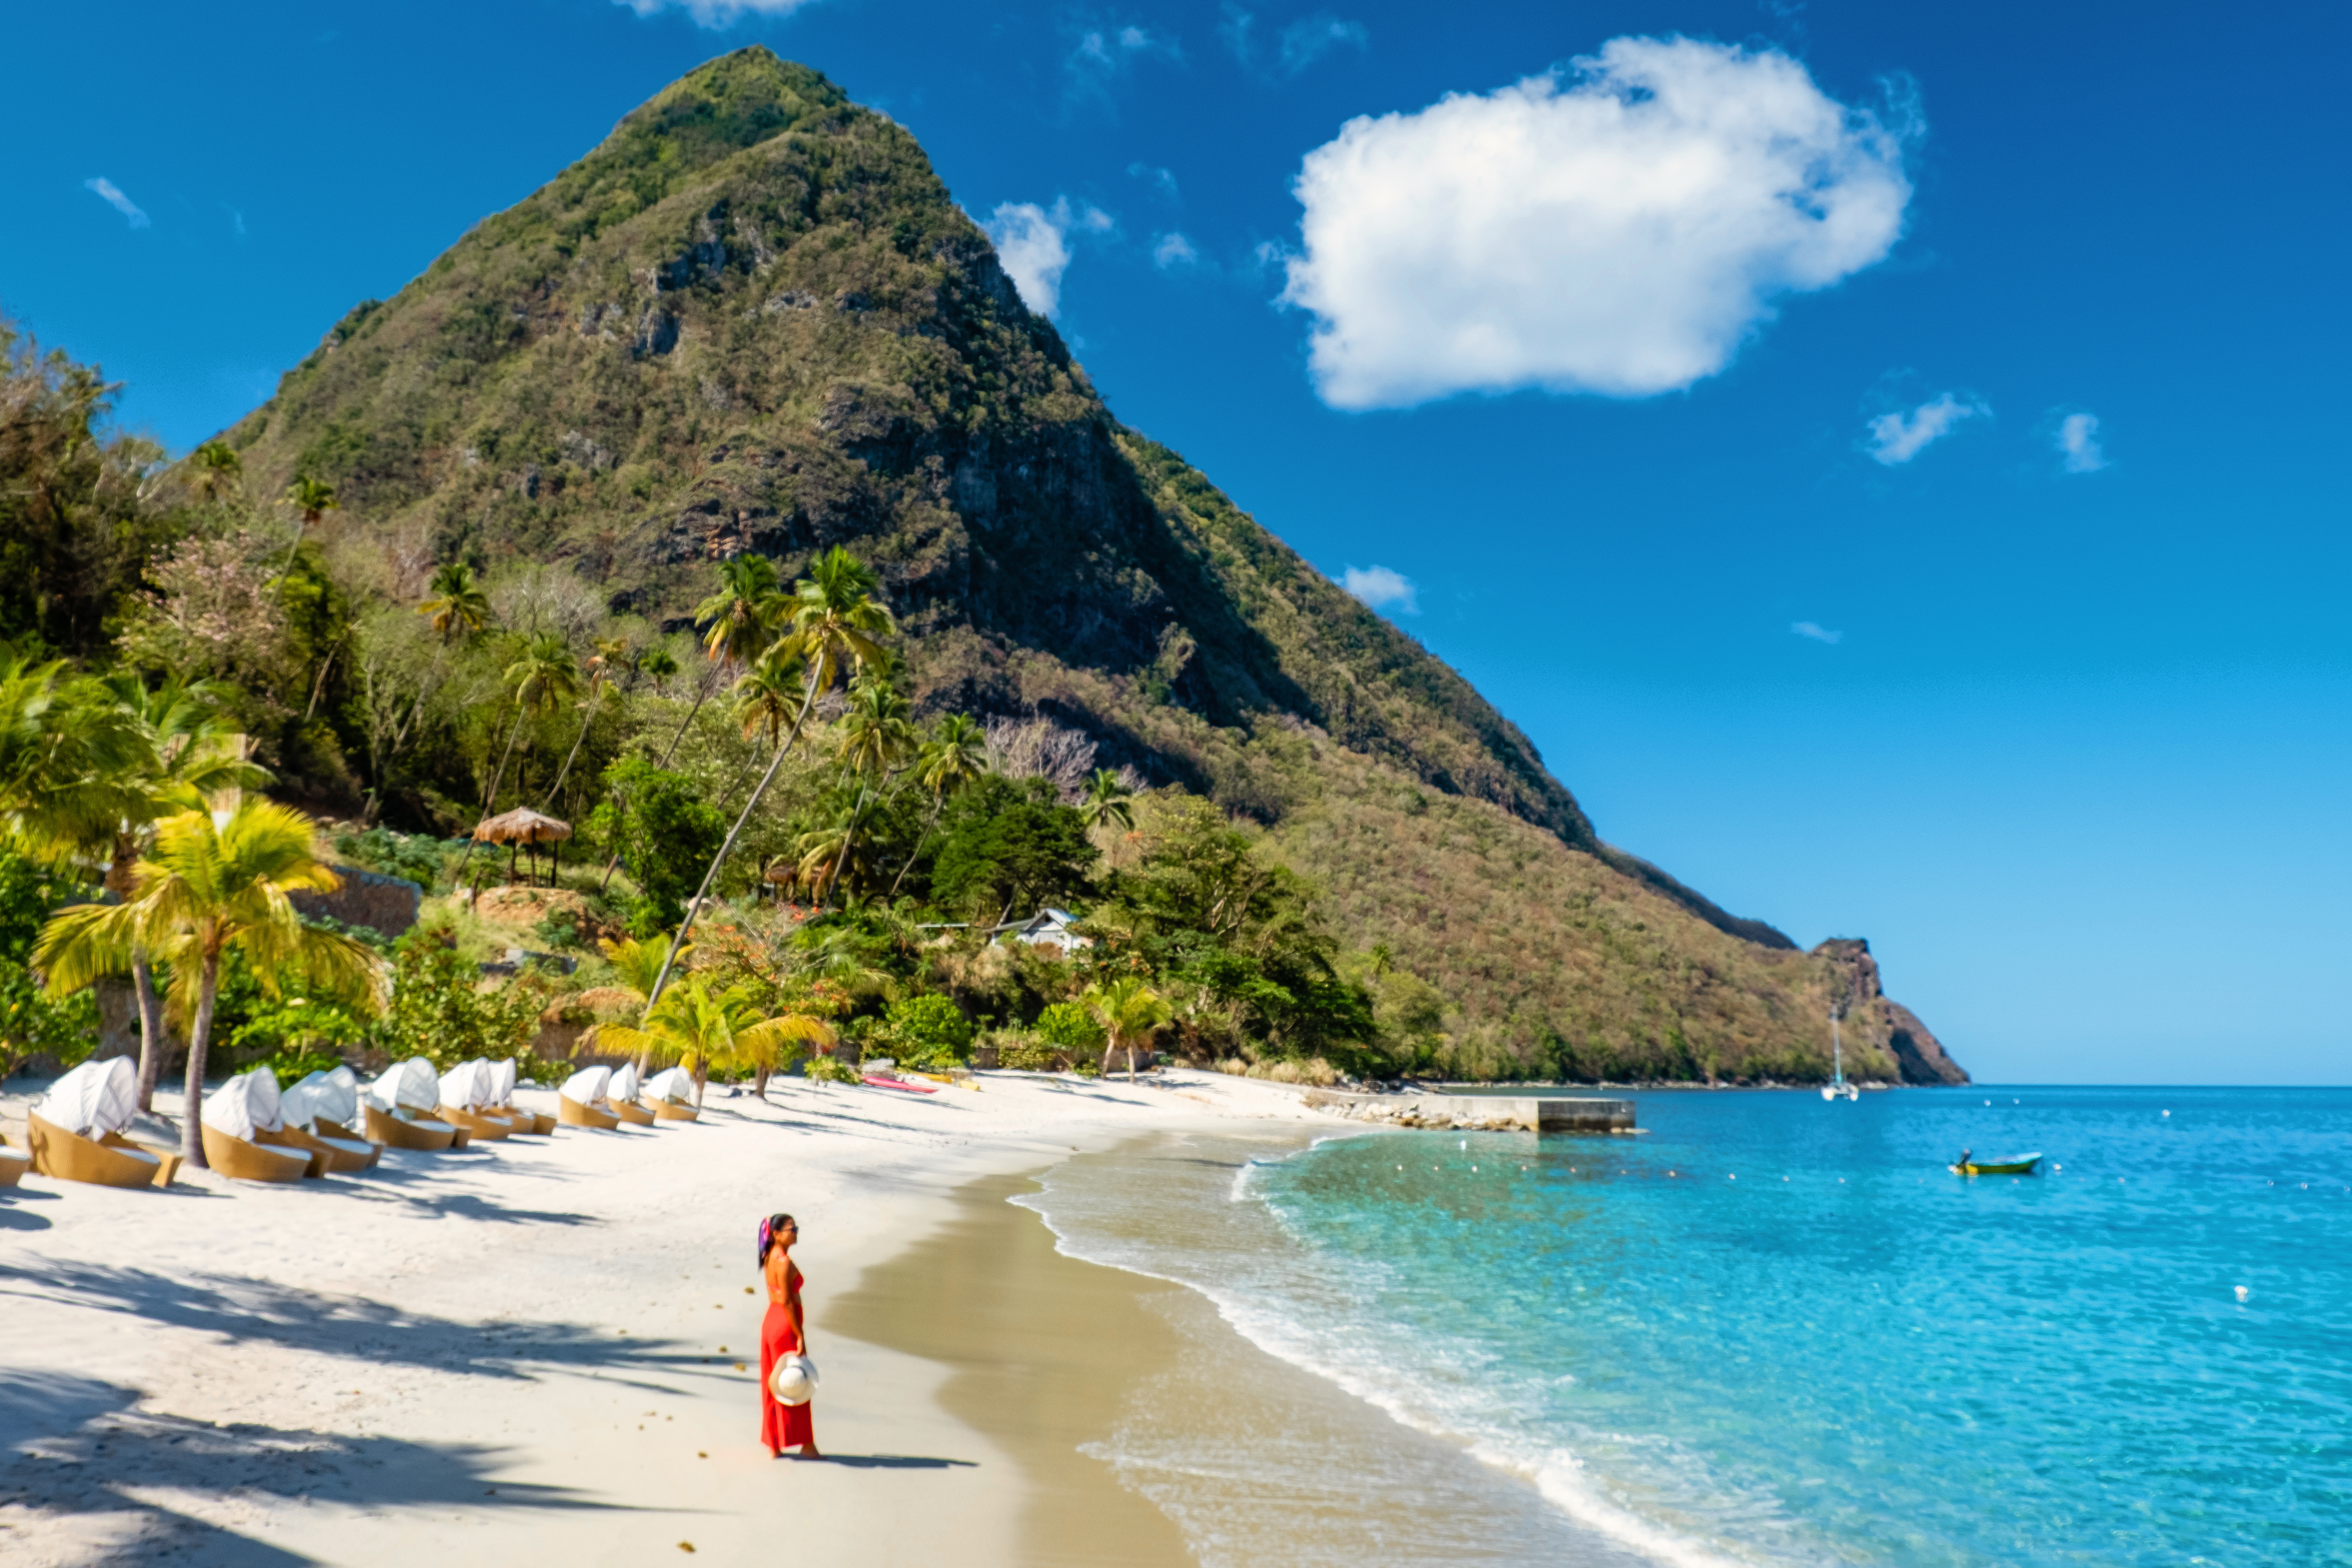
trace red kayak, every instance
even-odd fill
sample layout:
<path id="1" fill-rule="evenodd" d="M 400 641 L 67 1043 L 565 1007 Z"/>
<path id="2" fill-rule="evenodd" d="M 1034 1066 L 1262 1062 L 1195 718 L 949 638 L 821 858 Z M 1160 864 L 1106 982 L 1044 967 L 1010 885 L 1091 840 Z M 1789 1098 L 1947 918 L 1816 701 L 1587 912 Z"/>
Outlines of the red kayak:
<path id="1" fill-rule="evenodd" d="M 923 1094 L 935 1094 L 938 1090 L 937 1087 L 922 1087 L 898 1080 L 868 1076 L 862 1078 L 862 1081 L 868 1086 Z"/>

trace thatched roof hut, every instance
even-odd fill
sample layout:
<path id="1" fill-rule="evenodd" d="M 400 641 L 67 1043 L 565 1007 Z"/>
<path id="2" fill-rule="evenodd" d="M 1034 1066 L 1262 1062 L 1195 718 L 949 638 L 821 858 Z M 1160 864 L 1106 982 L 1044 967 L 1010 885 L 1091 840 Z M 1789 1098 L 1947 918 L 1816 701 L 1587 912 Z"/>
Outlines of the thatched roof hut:
<path id="1" fill-rule="evenodd" d="M 532 847 L 535 868 L 537 846 L 541 843 L 558 844 L 572 836 L 572 825 L 525 807 L 520 807 L 479 822 L 472 834 L 478 842 L 505 843 L 510 846 L 509 881 L 514 876 L 515 852 L 525 844 Z M 560 859 L 560 849 L 551 852 Z M 552 881 L 553 867 L 549 873 Z"/>

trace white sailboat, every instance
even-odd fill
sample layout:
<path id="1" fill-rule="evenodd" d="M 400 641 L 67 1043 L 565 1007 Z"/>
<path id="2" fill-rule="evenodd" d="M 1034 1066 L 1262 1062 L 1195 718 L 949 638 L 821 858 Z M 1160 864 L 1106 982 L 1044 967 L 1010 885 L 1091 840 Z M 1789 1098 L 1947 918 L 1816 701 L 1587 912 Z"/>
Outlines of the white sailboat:
<path id="1" fill-rule="evenodd" d="M 1833 1078 L 1832 1083 L 1822 1087 L 1821 1093 L 1825 1101 L 1858 1100 L 1858 1088 L 1845 1079 L 1843 1073 L 1840 1024 L 1843 1008 L 1833 1008 L 1831 1013 L 1833 1044 Z"/>

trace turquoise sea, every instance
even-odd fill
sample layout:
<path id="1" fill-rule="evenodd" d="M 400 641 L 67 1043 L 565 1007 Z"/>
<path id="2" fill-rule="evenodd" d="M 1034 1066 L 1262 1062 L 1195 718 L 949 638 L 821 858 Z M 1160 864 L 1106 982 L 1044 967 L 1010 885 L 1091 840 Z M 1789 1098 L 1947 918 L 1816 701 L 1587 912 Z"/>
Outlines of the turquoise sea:
<path id="1" fill-rule="evenodd" d="M 1108 1458 L 1183 1524 L 1206 1563 L 1510 1562 L 2126 1565 L 2352 1564 L 2352 1090 L 1979 1088 L 1872 1093 L 1851 1104 L 1790 1092 L 1642 1092 L 1638 1138 L 1381 1132 L 1328 1139 L 1188 1139 L 1063 1166 L 1032 1200 L 1072 1252 L 1187 1285 L 1248 1342 L 1251 1363 L 1192 1322 L 1188 1363 L 1132 1406 Z M 1982 1158 L 2041 1150 L 2042 1175 L 1958 1179 L 1944 1168 L 1964 1145 Z"/>

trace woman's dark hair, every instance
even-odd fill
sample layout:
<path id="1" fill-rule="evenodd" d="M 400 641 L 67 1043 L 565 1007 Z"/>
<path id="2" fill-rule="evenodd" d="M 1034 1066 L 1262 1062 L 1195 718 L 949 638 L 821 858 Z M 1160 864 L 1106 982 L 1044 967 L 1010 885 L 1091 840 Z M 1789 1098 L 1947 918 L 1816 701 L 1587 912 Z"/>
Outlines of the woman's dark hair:
<path id="1" fill-rule="evenodd" d="M 796 1228 L 796 1222 L 791 1215 L 779 1213 L 772 1215 L 761 1224 L 760 1237 L 760 1262 L 763 1267 L 779 1236 L 787 1228 Z"/>

